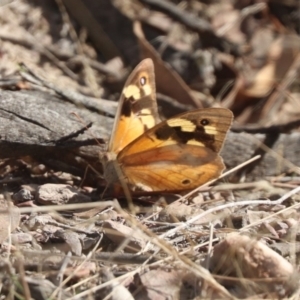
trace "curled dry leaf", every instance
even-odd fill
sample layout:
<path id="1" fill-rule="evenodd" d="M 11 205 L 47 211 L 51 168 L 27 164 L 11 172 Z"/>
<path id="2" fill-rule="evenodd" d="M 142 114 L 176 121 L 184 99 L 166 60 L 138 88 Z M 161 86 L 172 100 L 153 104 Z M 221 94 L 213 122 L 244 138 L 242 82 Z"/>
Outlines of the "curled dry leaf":
<path id="1" fill-rule="evenodd" d="M 26 188 L 23 188 L 16 193 L 12 195 L 12 199 L 14 200 L 15 204 L 24 202 L 29 201 L 34 199 L 34 196 L 30 190 Z"/>
<path id="2" fill-rule="evenodd" d="M 82 194 L 75 188 L 68 185 L 62 184 L 44 184 L 38 188 L 36 195 L 36 199 L 38 203 L 46 205 L 56 205 L 72 203 L 84 203 L 89 202 L 92 200 L 90 198 Z"/>
<path id="3" fill-rule="evenodd" d="M 63 275 L 67 277 L 71 275 L 73 280 L 76 281 L 82 280 L 82 279 L 86 278 L 92 274 L 96 274 L 95 273 L 97 269 L 96 263 L 87 261 L 81 264 L 79 270 L 77 265 L 66 268 Z M 76 271 L 76 272 L 73 271 L 77 270 Z"/>
<path id="4" fill-rule="evenodd" d="M 281 81 L 284 77 L 289 68 L 293 63 L 296 57 L 299 50 L 299 43 L 293 42 L 295 37 L 280 37 L 274 41 L 269 49 L 268 58 L 266 65 L 259 70 L 251 86 L 244 91 L 245 95 L 258 98 L 266 96 L 273 89 L 275 84 Z"/>
<path id="5" fill-rule="evenodd" d="M 151 299 L 155 300 L 172 299 L 215 299 L 218 297 L 212 298 L 207 292 L 199 282 L 200 281 L 193 272 L 176 268 L 164 267 L 161 265 L 157 269 L 145 270 L 140 274 L 136 274 L 134 278 L 134 283 L 131 283 L 131 290 L 135 289 L 134 295 L 136 299 Z M 202 292 L 204 292 L 205 297 L 202 297 Z"/>
<path id="6" fill-rule="evenodd" d="M 227 280 L 222 282 L 227 286 L 231 284 L 235 286 L 240 283 L 242 287 L 246 279 L 250 280 L 246 282 L 253 284 L 252 289 L 252 293 L 269 292 L 275 292 L 286 295 L 294 289 L 291 278 L 295 275 L 293 266 L 290 263 L 277 253 L 264 244 L 254 239 L 235 233 L 233 233 L 228 235 L 226 239 L 215 246 L 213 252 L 210 262 L 210 269 L 215 273 L 219 275 L 224 275 L 232 277 L 235 277 L 233 281 Z M 249 296 L 249 288 L 247 292 Z M 254 284 L 257 280 L 257 285 Z"/>
<path id="7" fill-rule="evenodd" d="M 22 278 L 18 278 L 19 284 L 16 285 L 18 288 L 17 292 L 23 295 L 23 287 L 22 282 L 26 282 L 30 291 L 31 300 L 32 299 L 36 299 L 45 300 L 50 298 L 52 294 L 57 288 L 51 281 L 44 279 L 36 278 L 32 278 L 28 276 L 25 276 L 27 277 L 20 279 Z M 72 294 L 71 293 L 66 291 L 62 288 L 60 288 L 60 293 L 61 299 L 66 299 L 72 296 Z"/>
<path id="8" fill-rule="evenodd" d="M 190 89 L 180 76 L 165 63 L 160 57 L 160 56 L 152 46 L 146 39 L 142 30 L 141 23 L 137 21 L 134 24 L 134 32 L 139 42 L 141 51 L 143 58 L 152 58 L 155 68 L 157 90 L 162 93 L 172 98 L 177 100 L 185 105 L 190 105 L 201 108 L 201 103 L 197 99 L 193 97 Z"/>
<path id="9" fill-rule="evenodd" d="M 54 219 L 49 215 L 43 214 L 45 215 L 32 216 L 26 221 L 25 225 L 26 225 L 28 229 L 32 230 L 43 229 L 44 231 L 44 227 L 47 223 L 48 224 L 54 223 Z"/>
<path id="10" fill-rule="evenodd" d="M 104 267 L 100 270 L 103 276 L 103 281 L 106 282 L 110 281 L 111 283 L 108 288 L 110 291 L 110 299 L 115 300 L 124 300 L 122 299 L 134 300 L 134 299 L 129 290 L 124 286 L 124 281 L 121 285 L 117 280 L 113 280 L 115 277 L 109 268 Z M 103 295 L 96 295 L 102 298 L 106 297 Z"/>
<path id="11" fill-rule="evenodd" d="M 11 239 L 13 244 L 20 244 L 31 243 L 33 239 L 32 235 L 28 233 L 24 233 L 20 232 L 19 233 L 15 233 L 11 234 Z"/>
<path id="12" fill-rule="evenodd" d="M 159 213 L 159 221 L 168 222 L 174 222 L 185 221 L 193 215 L 197 213 L 199 213 L 203 212 L 203 210 L 189 206 L 183 203 L 177 202 L 173 202 L 175 203 L 170 204 Z"/>
<path id="13" fill-rule="evenodd" d="M 138 292 L 135 296 L 135 299 L 150 299 L 154 300 L 173 299 L 180 299 L 180 291 L 183 284 L 182 280 L 183 274 L 175 270 L 169 271 L 164 270 L 160 269 L 155 269 L 157 270 L 152 270 L 141 275 L 140 275 L 138 279 L 136 277 L 136 287 Z"/>
<path id="14" fill-rule="evenodd" d="M 82 253 L 82 246 L 80 241 L 79 236 L 76 232 L 71 231 L 67 231 L 59 230 L 60 231 L 56 232 L 56 236 L 61 237 L 65 242 L 66 243 L 65 252 L 72 251 L 72 253 L 78 256 L 80 256 Z"/>
<path id="15" fill-rule="evenodd" d="M 131 228 L 125 225 L 112 221 L 106 221 L 103 225 L 104 231 L 107 237 L 112 241 L 122 248 L 123 246 L 126 251 L 133 252 L 137 252 L 144 248 L 147 242 L 144 235 L 138 228 L 134 229 Z"/>

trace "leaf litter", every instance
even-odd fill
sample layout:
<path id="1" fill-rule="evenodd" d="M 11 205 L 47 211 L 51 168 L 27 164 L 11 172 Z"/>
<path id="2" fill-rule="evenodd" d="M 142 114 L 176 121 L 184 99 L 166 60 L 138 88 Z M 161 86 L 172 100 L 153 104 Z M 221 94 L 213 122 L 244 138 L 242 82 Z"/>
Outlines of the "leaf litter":
<path id="1" fill-rule="evenodd" d="M 21 297 L 37 299 L 206 299 L 210 298 L 227 299 L 298 299 L 299 213 L 299 167 L 291 162 L 288 171 L 281 172 L 279 158 L 275 161 L 278 171 L 268 176 L 268 162 L 261 163 L 262 176 L 249 176 L 246 170 L 211 187 L 205 187 L 188 195 L 147 195 L 135 197 L 136 215 L 130 214 L 123 199 L 108 201 L 100 200 L 101 192 L 81 175 L 63 171 L 65 166 L 60 164 L 61 170 L 37 157 L 2 157 L 0 162 L 1 198 L 1 294 L 10 299 Z M 234 130 L 259 132 L 273 126 L 281 128 L 299 120 L 299 83 L 296 76 L 299 71 L 299 29 L 295 23 L 284 23 L 276 9 L 276 1 L 255 3 L 244 1 L 217 1 L 210 3 L 195 1 L 177 7 L 174 1 L 127 1 L 127 6 L 116 0 L 109 4 L 99 1 L 100 10 L 92 2 L 85 5 L 102 30 L 97 32 L 98 37 L 109 42 L 95 46 L 94 29 L 89 27 L 76 6 L 70 8 L 67 1 L 57 1 L 59 7 L 49 1 L 39 3 L 22 1 L 14 2 L 0 8 L 1 24 L 1 87 L 6 90 L 42 90 L 53 94 L 50 87 L 26 80 L 19 71 L 17 63 L 21 62 L 53 84 L 57 91 L 68 89 L 89 97 L 116 99 L 129 70 L 124 66 L 137 64 L 136 52 L 153 58 L 157 73 L 158 101 L 163 117 L 175 114 L 184 107 L 224 106 L 231 109 L 235 115 Z M 130 34 L 123 36 L 115 32 L 107 18 L 99 18 L 102 9 L 109 16 L 119 15 L 119 21 L 137 38 L 139 43 L 131 41 Z M 98 53 L 109 53 L 109 48 L 122 57 L 96 60 Z M 299 124 L 294 123 L 290 130 L 296 136 Z M 236 155 L 229 152 L 223 157 Z M 274 133 L 286 134 L 285 130 Z"/>

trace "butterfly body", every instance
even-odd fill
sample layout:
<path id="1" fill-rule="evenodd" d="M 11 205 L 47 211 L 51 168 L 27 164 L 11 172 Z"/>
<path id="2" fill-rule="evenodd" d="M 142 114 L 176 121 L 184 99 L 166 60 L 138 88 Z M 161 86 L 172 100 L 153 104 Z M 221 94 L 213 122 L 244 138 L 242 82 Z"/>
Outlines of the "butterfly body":
<path id="1" fill-rule="evenodd" d="M 220 108 L 199 109 L 181 114 L 167 120 L 159 122 L 155 97 L 155 89 L 153 63 L 149 58 L 140 63 L 126 83 L 116 117 L 112 137 L 109 144 L 107 153 L 103 155 L 102 160 L 104 171 L 104 177 L 109 184 L 119 184 L 121 180 L 131 189 L 140 189 L 148 191 L 158 191 L 173 192 L 193 189 L 212 179 L 219 177 L 224 169 L 222 158 L 218 154 L 221 149 L 227 132 L 231 125 L 233 116 L 229 110 Z"/>

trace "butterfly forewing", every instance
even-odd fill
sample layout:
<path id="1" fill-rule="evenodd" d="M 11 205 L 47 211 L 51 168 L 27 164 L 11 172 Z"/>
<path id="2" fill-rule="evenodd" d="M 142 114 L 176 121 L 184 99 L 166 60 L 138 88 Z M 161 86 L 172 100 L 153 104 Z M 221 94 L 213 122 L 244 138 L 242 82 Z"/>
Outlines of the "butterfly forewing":
<path id="1" fill-rule="evenodd" d="M 158 123 L 158 116 L 156 100 L 156 94 L 153 63 L 151 59 L 145 59 L 134 69 L 126 82 L 120 98 L 119 104 L 114 123 L 112 134 L 108 148 L 108 152 L 118 153 L 130 143 L 143 134 L 144 132 Z"/>

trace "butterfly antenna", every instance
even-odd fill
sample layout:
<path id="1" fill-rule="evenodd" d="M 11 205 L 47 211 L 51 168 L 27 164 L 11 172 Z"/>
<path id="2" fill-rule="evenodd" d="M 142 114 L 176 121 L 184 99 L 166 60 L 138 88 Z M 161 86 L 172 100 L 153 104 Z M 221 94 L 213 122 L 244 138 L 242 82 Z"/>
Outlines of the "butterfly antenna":
<path id="1" fill-rule="evenodd" d="M 102 193 L 101 194 L 101 201 L 103 199 L 106 192 L 108 190 L 109 184 L 106 184 L 106 185 Z"/>
<path id="2" fill-rule="evenodd" d="M 90 126 L 91 127 L 90 125 L 85 123 L 83 119 L 76 113 L 75 112 L 71 112 L 70 114 L 75 116 L 82 125 L 83 125 L 87 132 L 90 132 L 88 133 L 90 134 L 92 138 L 94 138 L 96 142 L 97 142 L 100 147 L 101 145 L 98 140 L 91 131 L 89 131 Z"/>

